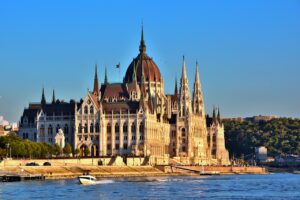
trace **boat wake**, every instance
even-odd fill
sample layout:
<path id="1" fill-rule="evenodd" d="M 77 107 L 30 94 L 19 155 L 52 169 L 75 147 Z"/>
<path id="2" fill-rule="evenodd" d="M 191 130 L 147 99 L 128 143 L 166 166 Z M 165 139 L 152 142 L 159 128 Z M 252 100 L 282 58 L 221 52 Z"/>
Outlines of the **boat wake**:
<path id="1" fill-rule="evenodd" d="M 114 183 L 114 181 L 112 180 L 98 180 L 93 183 L 95 184 L 107 184 Z"/>

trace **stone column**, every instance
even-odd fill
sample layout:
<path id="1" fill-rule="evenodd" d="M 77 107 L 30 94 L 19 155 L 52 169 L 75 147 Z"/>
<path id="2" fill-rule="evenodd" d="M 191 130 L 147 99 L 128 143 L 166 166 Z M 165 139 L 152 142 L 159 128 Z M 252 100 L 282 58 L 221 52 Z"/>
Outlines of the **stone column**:
<path id="1" fill-rule="evenodd" d="M 180 129 L 179 131 L 177 126 L 176 125 L 176 133 L 175 137 L 176 141 L 175 140 L 176 144 L 176 152 L 175 156 L 178 157 L 179 155 L 179 147 L 180 149 L 179 137 L 181 133 Z"/>
<path id="2" fill-rule="evenodd" d="M 140 135 L 140 130 L 139 129 L 141 121 L 139 124 L 138 121 L 139 121 L 137 116 L 136 131 L 136 148 L 135 146 L 136 155 L 139 155 L 140 151 L 139 153 L 140 138 L 139 139 Z"/>
<path id="3" fill-rule="evenodd" d="M 119 134 L 119 151 L 121 155 L 123 154 L 124 140 L 123 125 L 125 122 L 125 121 L 120 118 Z"/>
<path id="4" fill-rule="evenodd" d="M 131 150 L 132 140 L 131 126 L 133 122 L 130 118 L 129 116 L 127 127 L 128 125 L 128 135 L 127 139 L 128 145 L 128 151 L 129 149 L 131 154 L 132 148 Z"/>
<path id="5" fill-rule="evenodd" d="M 111 132 L 111 149 L 112 155 L 114 155 L 116 151 L 115 148 L 115 142 L 116 144 L 115 135 L 115 125 L 116 123 L 113 119 L 112 121 L 111 125 L 112 123 Z"/>
<path id="6" fill-rule="evenodd" d="M 102 144 L 100 148 L 102 153 L 102 156 L 106 156 L 107 154 L 107 136 L 106 127 L 106 123 L 107 119 L 106 121 L 105 116 L 103 120 L 101 120 L 100 132 L 101 132 L 100 138 L 101 142 L 101 144 Z"/>

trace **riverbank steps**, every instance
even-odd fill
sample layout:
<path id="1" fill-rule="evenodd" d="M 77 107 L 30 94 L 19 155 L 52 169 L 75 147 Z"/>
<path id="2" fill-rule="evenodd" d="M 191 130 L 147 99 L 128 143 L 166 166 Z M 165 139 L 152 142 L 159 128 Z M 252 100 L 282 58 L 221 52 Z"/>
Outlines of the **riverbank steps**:
<path id="1" fill-rule="evenodd" d="M 47 179 L 75 178 L 83 174 L 89 174 L 98 177 L 120 177 L 143 176 L 166 176 L 175 175 L 199 175 L 204 172 L 208 173 L 211 172 L 219 172 L 219 174 L 267 174 L 265 168 L 257 167 L 243 167 L 209 166 L 167 166 L 111 166 L 104 166 L 82 165 L 73 165 L 71 166 L 10 166 L 0 167 L 0 175 L 42 175 Z"/>

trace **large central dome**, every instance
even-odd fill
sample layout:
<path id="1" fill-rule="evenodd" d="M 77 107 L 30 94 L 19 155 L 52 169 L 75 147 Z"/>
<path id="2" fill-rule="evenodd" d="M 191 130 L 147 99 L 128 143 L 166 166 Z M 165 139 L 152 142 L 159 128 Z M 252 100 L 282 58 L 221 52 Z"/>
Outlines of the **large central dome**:
<path id="1" fill-rule="evenodd" d="M 151 83 L 152 82 L 162 82 L 162 80 L 160 72 L 158 67 L 152 59 L 146 53 L 146 46 L 144 40 L 143 29 L 142 27 L 142 31 L 140 44 L 139 51 L 140 51 L 139 55 L 135 58 L 133 60 L 128 67 L 124 78 L 124 82 L 129 83 L 133 81 L 136 77 L 137 82 L 141 82 L 143 72 L 144 70 L 144 78 L 147 83 L 149 79 Z"/>

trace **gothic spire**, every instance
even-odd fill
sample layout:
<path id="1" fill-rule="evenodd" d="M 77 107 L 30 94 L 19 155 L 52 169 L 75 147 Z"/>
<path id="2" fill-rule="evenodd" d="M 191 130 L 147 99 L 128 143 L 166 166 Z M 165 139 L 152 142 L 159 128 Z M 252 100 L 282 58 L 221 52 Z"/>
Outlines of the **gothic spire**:
<path id="1" fill-rule="evenodd" d="M 183 55 L 183 61 L 182 70 L 182 74 L 181 81 L 186 80 L 187 80 L 186 69 L 185 58 Z"/>
<path id="2" fill-rule="evenodd" d="M 216 120 L 216 109 L 214 105 L 213 110 L 213 116 L 212 117 L 214 123 Z"/>
<path id="3" fill-rule="evenodd" d="M 146 47 L 144 39 L 143 22 L 142 24 L 141 37 L 140 45 L 139 48 L 140 54 L 142 54 L 146 53 Z"/>
<path id="4" fill-rule="evenodd" d="M 56 100 L 55 95 L 55 90 L 53 88 L 52 100 L 52 104 L 55 104 Z"/>
<path id="5" fill-rule="evenodd" d="M 46 103 L 46 100 L 44 91 L 44 87 L 42 90 L 41 106 L 42 105 L 43 107 Z"/>
<path id="6" fill-rule="evenodd" d="M 177 96 L 178 96 L 178 91 L 177 80 L 177 76 L 175 79 L 175 84 L 174 95 Z"/>
<path id="7" fill-rule="evenodd" d="M 195 79 L 195 83 L 200 83 L 199 75 L 198 66 L 198 61 L 196 61 L 196 70 Z"/>
<path id="8" fill-rule="evenodd" d="M 217 121 L 220 123 L 221 123 L 220 110 L 218 105 L 217 117 Z"/>
<path id="9" fill-rule="evenodd" d="M 105 66 L 105 71 L 104 84 L 107 85 L 108 85 L 108 81 L 107 72 L 107 68 Z"/>
<path id="10" fill-rule="evenodd" d="M 202 93 L 200 80 L 199 75 L 198 66 L 198 62 L 196 61 L 195 79 L 194 83 L 193 100 L 192 99 L 193 112 L 196 114 L 202 115 L 203 118 L 205 118 L 204 103 Z"/>
<path id="11" fill-rule="evenodd" d="M 95 64 L 95 71 L 94 80 L 94 84 L 93 93 L 97 95 L 99 94 L 99 88 L 98 77 L 97 68 L 97 64 Z"/>
<path id="12" fill-rule="evenodd" d="M 188 83 L 187 75 L 186 72 L 186 68 L 184 56 L 183 57 L 183 61 L 182 72 L 180 86 L 179 102 L 180 110 L 180 115 L 181 117 L 184 116 L 192 111 L 191 103 L 190 94 Z"/>

